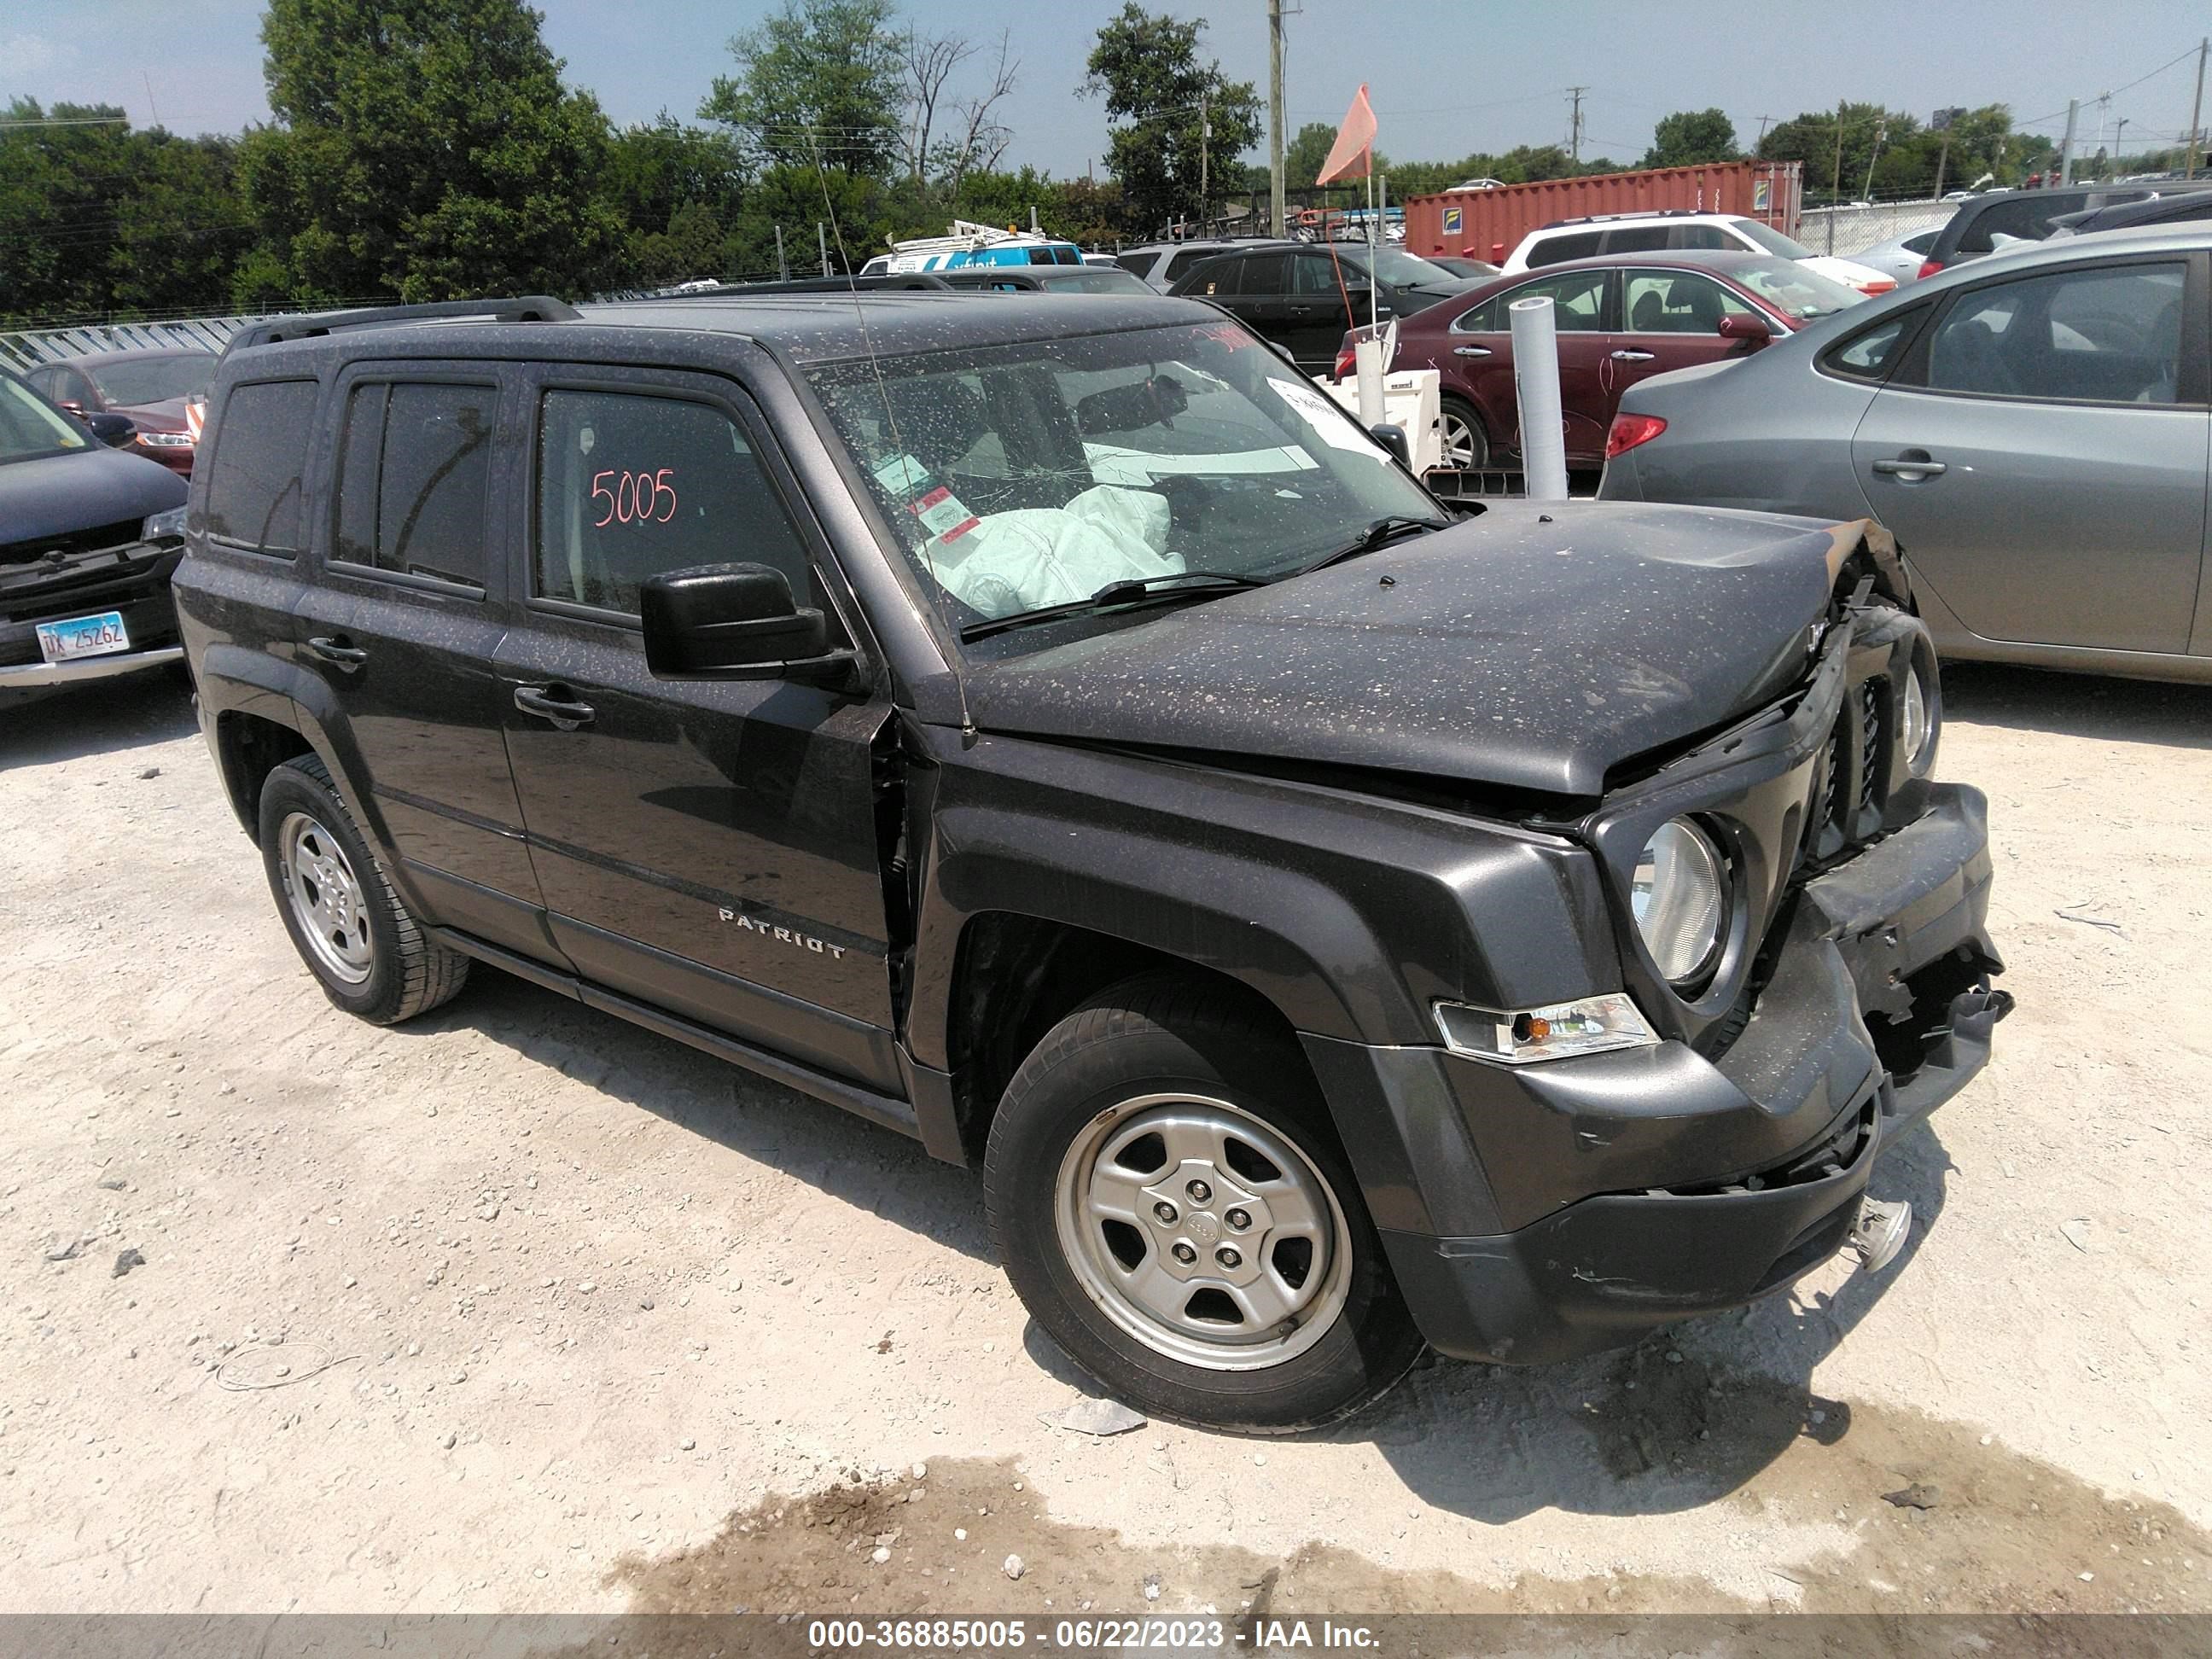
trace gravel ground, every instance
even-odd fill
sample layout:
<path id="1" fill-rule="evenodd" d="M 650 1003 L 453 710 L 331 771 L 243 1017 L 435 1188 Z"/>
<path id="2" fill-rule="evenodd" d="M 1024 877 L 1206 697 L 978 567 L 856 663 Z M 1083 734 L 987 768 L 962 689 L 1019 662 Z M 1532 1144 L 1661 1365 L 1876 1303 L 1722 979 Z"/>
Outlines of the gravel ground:
<path id="1" fill-rule="evenodd" d="M 2205 1366 L 2209 1125 L 2212 690 L 1955 668 L 1942 770 L 1989 791 L 1998 872 L 1993 927 L 2020 1002 L 1990 1073 L 1884 1161 L 1876 1193 L 1910 1198 L 1920 1219 L 1907 1255 L 1878 1279 L 1826 1266 L 1784 1300 L 1661 1334 L 1632 1352 L 1539 1372 L 1437 1364 L 1358 1424 L 1319 1437 L 1266 1443 L 1153 1425 L 1103 1439 L 1059 1427 L 1081 1384 L 1028 1322 L 987 1251 L 978 1183 L 896 1137 L 486 969 L 449 1007 L 402 1030 L 372 1030 L 330 1009 L 294 956 L 173 683 L 119 683 L 0 712 L 0 1611 L 482 1610 L 1435 1608 L 2203 1609 L 2212 1605 L 2212 1369 Z"/>

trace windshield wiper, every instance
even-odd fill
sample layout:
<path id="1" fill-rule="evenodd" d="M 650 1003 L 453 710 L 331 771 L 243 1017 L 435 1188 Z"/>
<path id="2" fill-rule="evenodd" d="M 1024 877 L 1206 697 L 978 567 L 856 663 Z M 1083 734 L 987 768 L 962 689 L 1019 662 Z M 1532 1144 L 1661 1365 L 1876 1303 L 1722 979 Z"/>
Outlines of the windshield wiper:
<path id="1" fill-rule="evenodd" d="M 1307 563 L 1291 574 L 1301 576 L 1376 550 L 1408 531 L 1429 531 L 1448 527 L 1450 521 L 1393 514 L 1371 521 L 1353 542 Z"/>
<path id="2" fill-rule="evenodd" d="M 963 642 L 981 640 L 1010 629 L 1134 604 L 1160 603 L 1188 597 L 1206 599 L 1226 592 L 1266 586 L 1268 579 L 1231 573 L 1188 570 L 1107 583 L 1085 599 L 1032 609 L 969 624 L 959 633 Z"/>

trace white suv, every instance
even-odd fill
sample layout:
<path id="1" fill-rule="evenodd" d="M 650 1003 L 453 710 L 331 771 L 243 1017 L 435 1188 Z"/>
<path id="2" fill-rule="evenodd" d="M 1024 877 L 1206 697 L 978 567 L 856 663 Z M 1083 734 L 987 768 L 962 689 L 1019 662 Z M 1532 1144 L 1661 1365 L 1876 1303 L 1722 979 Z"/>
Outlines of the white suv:
<path id="1" fill-rule="evenodd" d="M 1886 273 L 1840 258 L 1818 255 L 1761 221 L 1743 216 L 1669 210 L 1561 220 L 1526 234 L 1504 263 L 1503 272 L 1511 274 L 1597 255 L 1697 249 L 1759 252 L 1798 261 L 1820 275 L 1869 295 L 1887 292 L 1898 284 Z"/>

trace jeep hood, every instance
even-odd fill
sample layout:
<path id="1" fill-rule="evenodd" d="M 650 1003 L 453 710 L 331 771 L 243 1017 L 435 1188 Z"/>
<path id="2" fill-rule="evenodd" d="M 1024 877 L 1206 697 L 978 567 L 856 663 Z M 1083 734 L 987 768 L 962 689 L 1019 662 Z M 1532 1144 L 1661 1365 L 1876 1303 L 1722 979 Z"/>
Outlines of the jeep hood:
<path id="1" fill-rule="evenodd" d="M 1004 733 L 1373 769 L 1569 796 L 1595 797 L 1619 764 L 1714 728 L 1778 696 L 1809 669 L 1810 626 L 1826 614 L 1837 570 L 1864 526 L 1695 507 L 1581 502 L 1495 504 L 1480 516 L 1305 576 L 1152 615 L 1063 646 L 970 669 L 969 714 L 979 728 Z"/>

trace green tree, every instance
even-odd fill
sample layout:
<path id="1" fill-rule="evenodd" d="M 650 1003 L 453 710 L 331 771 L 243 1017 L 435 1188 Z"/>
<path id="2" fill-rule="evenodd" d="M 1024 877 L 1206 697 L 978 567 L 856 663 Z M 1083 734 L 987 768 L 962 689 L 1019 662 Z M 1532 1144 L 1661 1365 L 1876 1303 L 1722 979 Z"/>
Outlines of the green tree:
<path id="1" fill-rule="evenodd" d="M 260 236 L 235 285 L 241 302 L 330 300 L 393 293 L 410 301 L 520 289 L 575 290 L 607 263 L 623 228 L 597 185 L 611 148 L 608 124 L 593 98 L 562 85 L 561 68 L 539 36 L 540 15 L 516 0 L 270 0 L 262 28 L 272 124 L 248 131 L 240 155 L 240 182 Z"/>
<path id="2" fill-rule="evenodd" d="M 1338 129 L 1326 123 L 1314 122 L 1301 126 L 1285 148 L 1284 171 L 1285 187 L 1294 189 L 1311 188 L 1334 144 Z"/>
<path id="3" fill-rule="evenodd" d="M 1120 185 L 1131 228 L 1146 232 L 1183 215 L 1211 216 L 1211 203 L 1200 199 L 1201 172 L 1209 174 L 1206 195 L 1218 200 L 1236 183 L 1243 154 L 1256 143 L 1261 130 L 1261 103 L 1251 83 L 1227 81 L 1217 61 L 1199 57 L 1204 23 L 1148 13 L 1134 0 L 1126 0 L 1122 10 L 1099 29 L 1080 94 L 1103 97 L 1111 127 L 1107 167 Z"/>
<path id="4" fill-rule="evenodd" d="M 224 138 L 183 139 L 160 129 L 133 131 L 118 106 L 57 104 L 50 111 L 31 98 L 18 98 L 6 106 L 0 132 L 0 314 L 15 321 L 219 306 L 227 302 L 230 274 L 251 234 L 234 189 L 235 144 Z"/>
<path id="5" fill-rule="evenodd" d="M 738 144 L 726 133 L 685 125 L 664 112 L 653 123 L 628 126 L 615 136 L 600 184 L 602 197 L 626 226 L 623 240 L 600 276 L 603 287 L 653 286 L 725 271 L 728 235 L 741 210 L 747 174 Z"/>
<path id="6" fill-rule="evenodd" d="M 875 179 L 889 174 L 901 150 L 906 69 L 893 0 L 787 0 L 783 11 L 730 40 L 738 74 L 716 77 L 699 111 L 701 118 L 730 125 L 768 166 L 823 165 Z"/>
<path id="7" fill-rule="evenodd" d="M 1653 143 L 1638 165 L 1647 168 L 1686 166 L 1738 160 L 1741 155 L 1733 124 L 1721 109 L 1713 107 L 1699 111 L 1678 111 L 1662 118 L 1656 125 Z"/>

